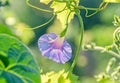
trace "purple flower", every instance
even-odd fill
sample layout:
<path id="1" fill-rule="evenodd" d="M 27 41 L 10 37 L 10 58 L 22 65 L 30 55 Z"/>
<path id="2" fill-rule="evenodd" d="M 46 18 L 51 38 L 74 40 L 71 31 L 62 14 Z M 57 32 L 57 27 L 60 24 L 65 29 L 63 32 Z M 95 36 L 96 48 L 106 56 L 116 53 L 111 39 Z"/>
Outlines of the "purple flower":
<path id="1" fill-rule="evenodd" d="M 42 54 L 42 56 L 45 56 L 54 61 L 59 62 L 57 63 L 62 63 L 63 64 L 71 59 L 72 55 L 72 50 L 70 45 L 65 39 L 64 41 L 64 37 L 60 37 L 57 35 L 53 33 L 49 33 L 51 34 L 45 34 L 39 38 L 38 42 L 38 46 Z"/>

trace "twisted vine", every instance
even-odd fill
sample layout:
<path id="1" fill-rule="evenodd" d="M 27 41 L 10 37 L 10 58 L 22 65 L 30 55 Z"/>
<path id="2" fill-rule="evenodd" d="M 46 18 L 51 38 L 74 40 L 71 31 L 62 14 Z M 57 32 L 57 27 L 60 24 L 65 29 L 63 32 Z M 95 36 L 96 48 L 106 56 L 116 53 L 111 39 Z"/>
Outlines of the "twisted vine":
<path id="1" fill-rule="evenodd" d="M 81 9 L 86 11 L 86 12 L 85 16 L 88 17 L 90 17 L 94 15 L 100 11 L 101 11 L 107 7 L 108 3 L 102 2 L 100 4 L 98 8 L 90 8 L 82 6 L 79 6 L 76 2 L 75 0 L 54 0 L 54 1 L 62 3 L 66 3 L 65 7 L 61 10 L 59 11 L 54 12 L 50 10 L 43 9 L 35 6 L 30 3 L 30 0 L 26 0 L 27 5 L 38 10 L 49 13 L 53 13 L 54 15 L 58 15 L 57 14 L 62 12 L 66 10 L 67 9 L 71 10 L 70 11 L 70 12 L 67 17 L 66 22 L 66 26 L 64 30 L 60 33 L 60 37 L 62 37 L 66 35 L 68 27 L 68 20 L 71 13 L 72 12 L 74 12 L 77 16 L 79 20 L 80 24 L 80 29 L 81 33 L 80 36 L 80 40 L 79 44 L 78 49 L 76 52 L 76 54 L 70 69 L 69 71 L 70 73 L 74 70 L 73 69 L 75 66 L 77 62 L 77 60 L 82 48 L 83 37 L 84 31 L 84 25 L 82 19 L 82 17 L 80 15 L 80 11 Z M 49 21 L 43 24 L 36 27 L 32 28 L 32 30 L 35 29 L 42 27 L 47 24 L 51 22 L 53 20 L 54 16 L 53 16 Z M 89 13 L 89 10 L 95 11 L 95 12 L 91 14 L 87 14 Z"/>
<path id="2" fill-rule="evenodd" d="M 113 36 L 114 40 L 114 42 L 118 50 L 120 51 L 120 27 L 118 27 L 114 32 Z"/>

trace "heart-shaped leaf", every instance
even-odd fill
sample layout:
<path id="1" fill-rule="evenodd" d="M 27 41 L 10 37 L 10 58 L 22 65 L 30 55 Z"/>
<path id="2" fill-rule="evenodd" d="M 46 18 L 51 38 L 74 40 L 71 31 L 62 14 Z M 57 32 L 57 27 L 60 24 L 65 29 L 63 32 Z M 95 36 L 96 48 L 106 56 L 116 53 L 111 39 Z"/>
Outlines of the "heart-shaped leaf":
<path id="1" fill-rule="evenodd" d="M 15 36 L 10 29 L 10 28 L 2 24 L 0 24 L 0 34 L 4 34 L 2 33 L 7 34 L 14 36 Z"/>
<path id="2" fill-rule="evenodd" d="M 3 83 L 40 83 L 40 75 L 39 68 L 32 55 L 29 49 L 18 40 L 15 38 L 11 36 L 4 34 L 0 34 L 0 82 Z"/>
<path id="3" fill-rule="evenodd" d="M 116 3 L 120 3 L 120 0 L 104 0 L 104 2 L 111 2 Z"/>

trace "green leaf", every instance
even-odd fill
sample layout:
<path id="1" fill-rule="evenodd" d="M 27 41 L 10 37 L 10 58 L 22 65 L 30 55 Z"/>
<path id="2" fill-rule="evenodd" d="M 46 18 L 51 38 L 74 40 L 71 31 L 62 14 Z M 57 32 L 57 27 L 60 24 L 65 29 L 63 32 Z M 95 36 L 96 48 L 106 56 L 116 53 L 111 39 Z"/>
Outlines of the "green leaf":
<path id="1" fill-rule="evenodd" d="M 46 4 L 50 3 L 52 1 L 52 2 L 50 6 L 51 8 L 53 8 L 54 11 L 53 13 L 55 13 L 57 15 L 57 18 L 61 22 L 62 28 L 64 29 L 66 27 L 66 20 L 67 20 L 67 18 L 68 18 L 68 23 L 67 24 L 70 23 L 70 21 L 74 18 L 74 14 L 75 14 L 75 12 L 73 12 L 74 11 L 74 7 L 72 7 L 74 5 L 74 6 L 77 6 L 79 4 L 79 0 L 74 0 L 74 1 L 70 2 L 70 0 L 53 0 L 53 1 L 52 0 L 40 0 L 40 2 Z M 69 18 L 68 18 L 68 15 L 69 15 Z M 76 3 L 74 3 L 75 1 Z M 69 15 L 69 13 L 71 14 Z M 71 4 L 72 4 L 72 5 Z M 72 10 L 72 11 L 71 11 Z M 71 13 L 70 12 L 71 12 Z"/>
<path id="2" fill-rule="evenodd" d="M 70 10 L 69 9 L 65 9 L 65 10 L 59 13 L 57 13 L 57 19 L 61 22 L 62 28 L 65 28 L 66 24 L 66 21 L 68 16 L 70 12 Z M 60 11 L 64 9 L 66 5 L 66 3 L 55 2 L 55 1 L 51 4 L 51 8 L 55 9 L 54 10 L 54 12 L 56 12 Z M 68 22 L 69 23 L 73 18 L 75 13 L 73 12 L 72 12 L 69 17 Z"/>
<path id="3" fill-rule="evenodd" d="M 74 17 L 75 12 L 71 12 L 72 9 L 74 10 L 74 8 L 69 4 L 69 0 L 65 2 L 64 0 L 59 2 L 59 0 L 58 1 L 57 0 L 52 2 L 51 6 L 50 7 L 53 8 L 55 13 L 57 12 L 56 16 L 57 15 L 57 18 L 61 22 L 62 27 L 64 29 L 66 27 L 66 20 L 67 20 L 67 18 L 68 18 L 68 23 L 70 23 L 70 22 Z M 79 0 L 75 0 L 76 3 L 77 3 L 77 5 L 79 4 Z M 75 5 L 73 2 L 70 4 Z M 68 15 L 69 15 L 69 18 L 68 18 Z M 71 14 L 69 15 L 69 13 Z M 71 12 L 71 13 L 70 12 Z"/>
<path id="4" fill-rule="evenodd" d="M 51 3 L 49 2 L 53 0 L 51 0 L 40 0 L 40 2 L 46 4 Z"/>
<path id="5" fill-rule="evenodd" d="M 120 0 L 104 0 L 104 2 L 116 2 L 116 3 L 120 2 Z"/>
<path id="6" fill-rule="evenodd" d="M 71 83 L 81 83 L 79 79 L 79 77 L 74 74 L 71 74 L 69 77 L 69 78 L 71 81 Z"/>
<path id="7" fill-rule="evenodd" d="M 41 75 L 42 83 L 80 83 L 79 79 L 78 81 L 78 76 L 76 76 L 73 74 L 72 73 L 69 77 L 68 74 L 69 73 L 64 71 L 66 70 L 59 70 L 61 71 L 57 72 L 52 71 L 45 74 L 43 74 Z"/>
<path id="8" fill-rule="evenodd" d="M 20 42 L 20 41 L 13 37 L 5 34 L 0 34 L 0 80 L 1 80 L 2 78 L 2 82 L 0 81 L 0 82 L 3 83 L 40 83 L 40 75 L 39 68 L 32 55 L 28 48 Z"/>
<path id="9" fill-rule="evenodd" d="M 2 24 L 0 24 L 0 34 L 3 33 L 11 35 L 15 36 L 14 35 L 10 29 L 11 28 L 9 28 L 6 26 Z"/>
<path id="10" fill-rule="evenodd" d="M 45 74 L 41 75 L 42 83 L 71 83 L 69 79 L 68 80 L 67 75 L 68 73 L 64 71 L 66 70 L 60 70 L 62 71 L 56 72 L 52 71 Z"/>

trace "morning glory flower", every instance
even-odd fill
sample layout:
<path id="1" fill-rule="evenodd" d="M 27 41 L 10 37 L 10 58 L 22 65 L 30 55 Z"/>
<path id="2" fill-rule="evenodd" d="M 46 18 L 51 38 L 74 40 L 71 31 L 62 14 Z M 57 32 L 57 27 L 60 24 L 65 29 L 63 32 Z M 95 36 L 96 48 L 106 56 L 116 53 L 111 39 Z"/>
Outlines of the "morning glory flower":
<path id="1" fill-rule="evenodd" d="M 38 41 L 38 46 L 41 52 L 42 56 L 45 56 L 54 61 L 59 63 L 63 64 L 70 60 L 72 56 L 72 50 L 70 44 L 63 38 L 65 37 L 60 37 L 57 35 L 53 33 L 49 33 L 51 34 L 45 34 L 40 37 Z"/>

